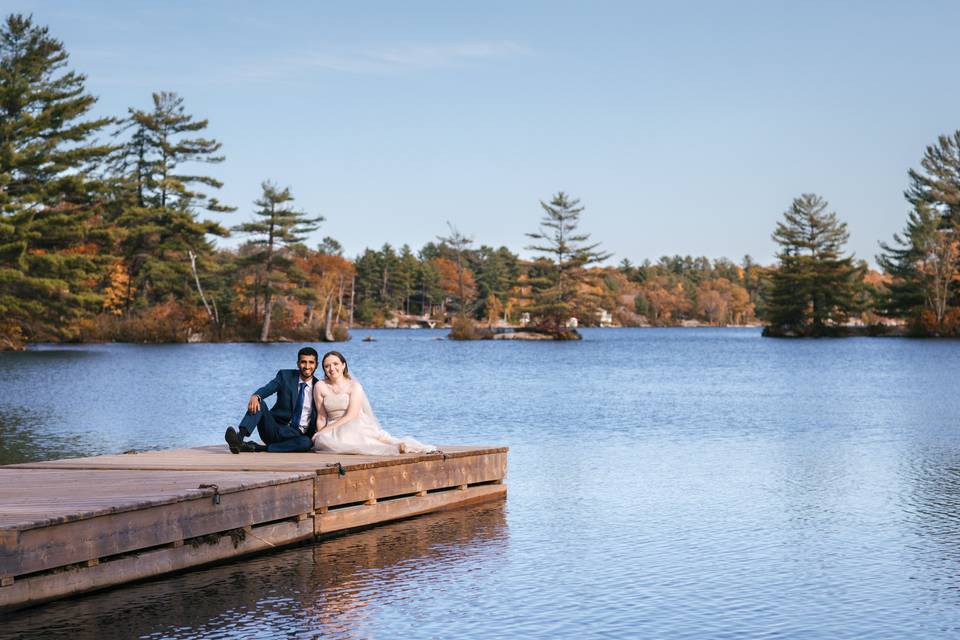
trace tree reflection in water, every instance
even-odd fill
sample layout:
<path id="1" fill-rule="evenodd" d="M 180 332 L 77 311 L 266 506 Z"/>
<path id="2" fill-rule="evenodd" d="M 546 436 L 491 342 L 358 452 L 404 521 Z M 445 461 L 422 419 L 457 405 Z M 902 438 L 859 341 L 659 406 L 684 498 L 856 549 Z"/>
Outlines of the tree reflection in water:
<path id="1" fill-rule="evenodd" d="M 59 602 L 9 614 L 0 626 L 0 637 L 89 638 L 137 637 L 145 638 L 262 637 L 320 636 L 327 637 L 367 637 L 373 633 L 367 629 L 382 614 L 415 598 L 422 588 L 437 581 L 465 583 L 479 566 L 496 566 L 505 549 L 508 535 L 503 501 L 423 516 L 249 559 Z"/>
<path id="2" fill-rule="evenodd" d="M 57 429 L 49 418 L 28 407 L 20 406 L 0 406 L 0 465 L 82 456 L 95 451 L 94 447 L 89 445 L 89 435 L 69 434 Z"/>
<path id="3" fill-rule="evenodd" d="M 104 398 L 87 397 L 74 391 L 75 377 L 83 373 L 86 362 L 101 355 L 81 350 L 51 348 L 21 352 L 0 352 L 0 431 L 0 465 L 90 455 L 104 451 L 102 439 L 96 436 L 94 424 L 79 424 L 65 429 L 60 411 L 67 403 L 80 404 L 88 408 L 97 403 L 98 408 L 109 404 Z"/>

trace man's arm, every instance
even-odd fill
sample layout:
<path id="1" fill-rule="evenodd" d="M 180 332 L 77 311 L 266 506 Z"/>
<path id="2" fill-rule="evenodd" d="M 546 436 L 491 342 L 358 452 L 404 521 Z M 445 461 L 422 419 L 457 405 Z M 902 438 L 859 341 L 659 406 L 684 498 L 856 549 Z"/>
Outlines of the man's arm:
<path id="1" fill-rule="evenodd" d="M 281 383 L 281 371 L 278 371 L 274 379 L 257 390 L 251 397 L 248 403 L 248 411 L 252 414 L 258 412 L 260 408 L 260 404 L 261 400 L 274 394 L 278 391 Z"/>

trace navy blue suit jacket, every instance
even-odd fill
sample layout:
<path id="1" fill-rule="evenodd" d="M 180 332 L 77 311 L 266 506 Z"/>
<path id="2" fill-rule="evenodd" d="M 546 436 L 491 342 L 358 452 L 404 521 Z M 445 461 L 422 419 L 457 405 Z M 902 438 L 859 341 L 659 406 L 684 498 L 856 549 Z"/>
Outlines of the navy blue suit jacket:
<path id="1" fill-rule="evenodd" d="M 276 401 L 270 412 L 278 423 L 289 424 L 296 401 L 299 389 L 300 375 L 298 369 L 279 370 L 274 379 L 257 390 L 254 394 L 260 397 L 262 401 L 274 394 L 278 395 Z M 306 434 L 311 435 L 316 431 L 317 409 L 313 403 L 309 421 L 309 427 Z M 314 375 L 312 379 L 314 385 L 319 381 Z"/>

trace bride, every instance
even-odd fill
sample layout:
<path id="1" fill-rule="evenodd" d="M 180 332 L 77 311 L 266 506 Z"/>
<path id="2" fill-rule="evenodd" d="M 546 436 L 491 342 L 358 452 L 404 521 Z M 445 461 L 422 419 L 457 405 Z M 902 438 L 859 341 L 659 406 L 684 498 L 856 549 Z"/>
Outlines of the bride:
<path id="1" fill-rule="evenodd" d="M 412 438 L 394 438 L 381 427 L 373 412 L 362 386 L 350 376 L 345 358 L 338 351 L 330 351 L 323 356 L 321 363 L 325 378 L 314 385 L 314 402 L 317 409 L 317 432 L 313 437 L 314 450 L 320 452 L 330 452 L 346 454 L 393 455 L 400 453 L 427 453 L 439 451 L 436 447 L 419 442 Z"/>

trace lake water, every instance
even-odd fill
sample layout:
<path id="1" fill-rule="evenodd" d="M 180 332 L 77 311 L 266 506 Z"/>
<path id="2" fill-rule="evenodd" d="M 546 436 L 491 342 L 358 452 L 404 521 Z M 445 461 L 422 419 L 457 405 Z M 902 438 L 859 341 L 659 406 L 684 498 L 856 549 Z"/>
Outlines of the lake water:
<path id="1" fill-rule="evenodd" d="M 490 443 L 510 446 L 507 501 L 405 521 L 319 543 L 9 614 L 0 626 L 0 635 L 45 637 L 250 638 L 330 637 L 491 638 L 537 637 L 816 638 L 960 637 L 960 342 L 868 338 L 792 341 L 764 339 L 753 329 L 585 330 L 582 343 L 450 342 L 441 331 L 356 331 L 343 350 L 388 431 L 438 443 Z M 226 425 L 237 423 L 250 392 L 295 361 L 297 345 L 50 346 L 0 355 L 0 463 L 219 442 Z"/>

